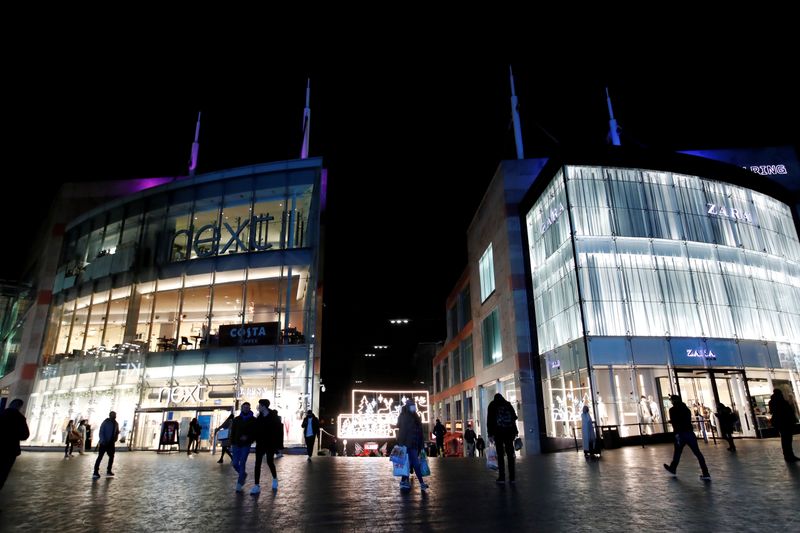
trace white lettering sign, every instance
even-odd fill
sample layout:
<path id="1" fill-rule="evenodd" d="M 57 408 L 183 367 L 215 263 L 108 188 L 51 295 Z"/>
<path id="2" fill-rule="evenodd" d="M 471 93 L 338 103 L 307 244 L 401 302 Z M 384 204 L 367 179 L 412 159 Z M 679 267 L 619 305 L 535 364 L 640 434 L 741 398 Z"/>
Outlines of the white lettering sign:
<path id="1" fill-rule="evenodd" d="M 717 357 L 712 350 L 707 349 L 703 348 L 699 348 L 695 349 L 687 349 L 686 352 L 687 357 L 694 358 L 702 358 L 710 360 L 716 360 Z"/>
<path id="2" fill-rule="evenodd" d="M 755 173 L 762 175 L 783 175 L 788 174 L 786 166 L 782 164 L 776 165 L 750 165 L 749 170 Z M 747 166 L 742 168 L 748 168 Z"/>
<path id="3" fill-rule="evenodd" d="M 726 207 L 725 206 L 711 203 L 707 203 L 707 213 L 710 215 L 737 220 L 741 220 L 752 223 L 752 217 L 750 213 L 736 208 Z"/>
<path id="4" fill-rule="evenodd" d="M 564 211 L 563 204 L 559 204 L 559 206 L 550 210 L 548 215 L 542 223 L 540 227 L 540 233 L 543 234 L 560 216 Z"/>
<path id="5" fill-rule="evenodd" d="M 187 403 L 191 401 L 198 402 L 204 401 L 202 390 L 206 388 L 206 385 L 197 384 L 199 385 L 192 386 L 162 387 L 158 394 L 159 402 L 164 402 L 165 400 L 169 403 Z"/>

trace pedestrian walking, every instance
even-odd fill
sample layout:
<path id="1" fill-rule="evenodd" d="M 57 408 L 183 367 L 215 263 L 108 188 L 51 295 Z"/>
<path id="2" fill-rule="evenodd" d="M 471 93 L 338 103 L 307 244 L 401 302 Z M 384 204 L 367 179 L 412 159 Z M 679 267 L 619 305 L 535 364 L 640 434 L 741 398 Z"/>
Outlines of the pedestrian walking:
<path id="1" fill-rule="evenodd" d="M 202 429 L 197 419 L 198 418 L 193 418 L 189 424 L 188 435 L 187 451 L 187 455 L 191 455 L 193 449 L 195 453 L 199 453 L 199 442 Z"/>
<path id="2" fill-rule="evenodd" d="M 517 416 L 513 406 L 498 392 L 489 404 L 487 410 L 487 428 L 489 439 L 496 445 L 499 475 L 496 483 L 505 483 L 505 462 L 504 453 L 508 460 L 508 479 L 511 484 L 515 483 L 515 458 L 514 439 L 518 434 L 516 422 Z"/>
<path id="3" fill-rule="evenodd" d="M 232 461 L 233 459 L 230 450 L 230 432 L 232 423 L 234 419 L 234 415 L 232 412 L 225 421 L 215 430 L 215 434 L 217 437 L 217 441 L 221 448 L 220 458 L 217 462 L 218 464 L 222 464 L 226 452 Z"/>
<path id="4" fill-rule="evenodd" d="M 582 443 L 584 455 L 586 458 L 590 458 L 596 452 L 596 436 L 593 423 L 588 405 L 584 405 L 583 408 L 581 417 L 582 429 Z"/>
<path id="5" fill-rule="evenodd" d="M 85 455 L 84 449 L 86 444 L 86 421 L 84 418 L 82 421 L 81 419 L 77 428 L 77 431 L 80 437 L 78 444 L 79 455 Z"/>
<path id="6" fill-rule="evenodd" d="M 444 457 L 444 443 L 443 445 L 444 436 L 446 432 L 445 427 L 441 423 L 439 419 L 437 419 L 434 427 L 433 432 L 436 442 L 437 453 L 440 457 Z"/>
<path id="7" fill-rule="evenodd" d="M 307 461 L 311 461 L 312 457 L 315 440 L 319 435 L 320 431 L 320 426 L 318 418 L 313 414 L 312 410 L 308 410 L 306 416 L 301 425 L 304 433 L 307 452 Z"/>
<path id="8" fill-rule="evenodd" d="M 20 399 L 15 399 L 10 402 L 8 406 L 0 415 L 0 490 L 2 489 L 8 477 L 17 457 L 21 454 L 20 442 L 28 439 L 30 435 L 25 416 L 21 412 L 21 408 L 24 402 Z"/>
<path id="9" fill-rule="evenodd" d="M 246 471 L 246 463 L 250 450 L 252 444 L 255 440 L 256 434 L 256 426 L 255 419 L 251 410 L 249 402 L 244 402 L 241 407 L 240 415 L 233 420 L 231 432 L 231 441 L 233 456 L 233 461 L 232 465 L 238 474 L 236 488 L 236 492 L 242 492 L 244 482 L 247 476 Z"/>
<path id="10" fill-rule="evenodd" d="M 478 457 L 483 457 L 485 446 L 485 442 L 482 436 L 478 434 L 476 441 L 476 448 L 478 453 Z"/>
<path id="11" fill-rule="evenodd" d="M 477 436 L 475 432 L 472 427 L 472 423 L 470 421 L 466 430 L 463 435 L 464 441 L 466 444 L 466 457 L 474 457 L 476 441 Z"/>
<path id="12" fill-rule="evenodd" d="M 65 432 L 65 442 L 64 459 L 68 459 L 74 456 L 73 455 L 74 445 L 78 443 L 80 439 L 80 435 L 75 428 L 73 420 L 69 420 Z"/>
<path id="13" fill-rule="evenodd" d="M 255 495 L 260 493 L 260 479 L 262 460 L 266 454 L 268 468 L 272 476 L 272 491 L 278 491 L 278 479 L 274 459 L 281 437 L 283 429 L 280 419 L 276 410 L 269 409 L 270 403 L 268 399 L 260 399 L 258 406 L 258 416 L 256 420 L 256 457 L 254 474 L 255 484 L 249 493 Z"/>
<path id="14" fill-rule="evenodd" d="M 734 416 L 731 409 L 723 404 L 721 401 L 717 405 L 717 411 L 716 415 L 718 419 L 720 434 L 729 444 L 728 451 L 735 452 L 736 448 L 732 434 L 734 429 Z"/>
<path id="15" fill-rule="evenodd" d="M 108 463 L 106 472 L 107 476 L 113 477 L 115 475 L 112 470 L 115 453 L 115 443 L 118 439 L 119 435 L 119 426 L 116 420 L 116 411 L 111 411 L 108 418 L 102 423 L 98 433 L 98 457 L 94 466 L 93 479 L 100 479 L 99 469 L 104 455 L 108 453 Z"/>
<path id="16" fill-rule="evenodd" d="M 683 401 L 679 395 L 671 395 L 670 399 L 672 406 L 669 411 L 670 423 L 672 424 L 674 433 L 674 453 L 671 465 L 663 464 L 664 468 L 674 476 L 676 476 L 676 471 L 684 446 L 688 445 L 698 460 L 701 470 L 700 478 L 704 480 L 710 480 L 711 478 L 703 455 L 699 449 L 697 439 L 692 426 L 692 413 Z"/>
<path id="17" fill-rule="evenodd" d="M 416 410 L 416 402 L 412 399 L 408 399 L 402 409 L 398 419 L 398 424 L 399 428 L 398 433 L 397 444 L 406 447 L 406 451 L 409 465 L 409 474 L 413 470 L 417 477 L 420 485 L 421 490 L 425 491 L 430 487 L 424 480 L 420 463 L 419 456 L 424 447 L 424 437 L 421 419 Z M 409 476 L 401 476 L 400 489 L 411 489 Z"/>
<path id="18" fill-rule="evenodd" d="M 797 421 L 795 413 L 794 406 L 785 399 L 781 390 L 775 388 L 768 405 L 771 415 L 772 426 L 780 432 L 782 450 L 785 461 L 790 462 L 796 462 L 800 460 L 793 452 L 792 441 L 793 429 Z"/>

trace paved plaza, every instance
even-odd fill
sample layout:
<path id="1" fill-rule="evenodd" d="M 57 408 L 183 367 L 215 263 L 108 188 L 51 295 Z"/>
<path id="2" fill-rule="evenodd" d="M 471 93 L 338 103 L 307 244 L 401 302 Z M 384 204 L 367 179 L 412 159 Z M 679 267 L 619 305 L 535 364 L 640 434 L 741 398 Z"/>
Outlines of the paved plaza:
<path id="1" fill-rule="evenodd" d="M 782 460 L 778 439 L 738 441 L 738 454 L 729 454 L 724 443 L 702 445 L 714 481 L 702 482 L 695 457 L 686 448 L 676 478 L 669 477 L 661 465 L 671 459 L 672 446 L 630 447 L 606 451 L 599 462 L 587 462 L 579 452 L 560 453 L 518 460 L 517 485 L 496 485 L 496 473 L 487 470 L 482 459 L 432 458 L 429 492 L 422 494 L 415 482 L 410 492 L 400 492 L 387 458 L 317 457 L 309 464 L 303 456 L 287 456 L 277 461 L 280 489 L 273 494 L 266 463 L 263 467 L 261 496 L 251 496 L 253 456 L 248 459 L 248 476 L 244 493 L 234 493 L 235 475 L 228 460 L 221 466 L 207 453 L 191 458 L 178 452 L 170 455 L 147 452 L 116 453 L 115 478 L 90 479 L 96 454 L 65 460 L 60 452 L 23 452 L 0 496 L 0 531 L 127 532 L 185 531 L 198 532 L 254 531 L 653 531 L 800 531 L 800 463 L 788 465 Z"/>

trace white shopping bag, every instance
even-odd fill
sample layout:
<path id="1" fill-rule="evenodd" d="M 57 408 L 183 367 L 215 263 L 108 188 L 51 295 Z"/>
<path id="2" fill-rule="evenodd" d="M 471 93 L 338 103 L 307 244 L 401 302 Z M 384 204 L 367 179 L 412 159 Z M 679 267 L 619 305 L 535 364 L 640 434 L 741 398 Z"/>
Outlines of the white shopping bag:
<path id="1" fill-rule="evenodd" d="M 497 452 L 494 444 L 490 444 L 486 451 L 486 457 L 487 461 L 486 465 L 488 469 L 494 470 L 498 470 Z"/>

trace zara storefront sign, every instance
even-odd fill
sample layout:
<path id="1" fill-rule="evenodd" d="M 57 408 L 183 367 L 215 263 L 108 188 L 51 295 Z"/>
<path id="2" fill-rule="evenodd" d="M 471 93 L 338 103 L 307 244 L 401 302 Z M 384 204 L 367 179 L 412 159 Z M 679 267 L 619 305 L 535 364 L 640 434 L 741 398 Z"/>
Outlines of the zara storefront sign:
<path id="1" fill-rule="evenodd" d="M 203 396 L 203 391 L 206 387 L 206 385 L 197 384 L 193 386 L 162 387 L 159 392 L 158 398 L 159 402 L 176 403 L 200 402 L 206 400 Z"/>
<path id="2" fill-rule="evenodd" d="M 548 215 L 545 219 L 540 226 L 540 233 L 544 234 L 547 229 L 554 223 L 555 223 L 560 216 L 565 210 L 562 203 L 558 206 L 550 210 Z"/>
<path id="3" fill-rule="evenodd" d="M 707 203 L 707 212 L 709 215 L 732 219 L 741 220 L 748 222 L 752 222 L 752 217 L 750 213 L 736 208 L 726 208 L 725 206 L 712 203 Z"/>
<path id="4" fill-rule="evenodd" d="M 701 358 L 709 360 L 716 360 L 717 358 L 716 354 L 712 350 L 704 348 L 697 348 L 693 349 L 687 349 L 686 352 L 687 357 L 694 358 Z"/>

